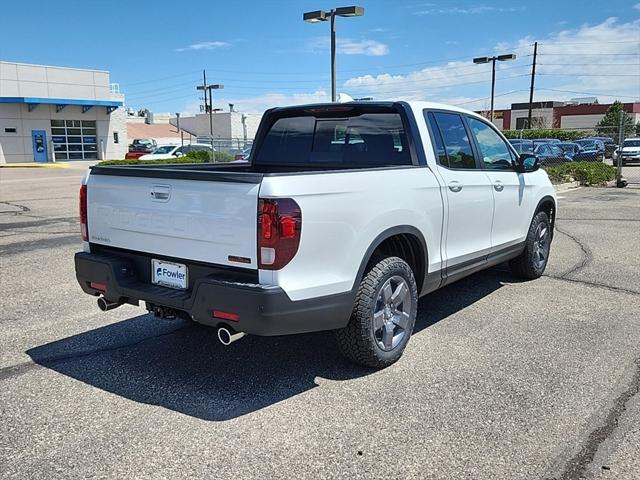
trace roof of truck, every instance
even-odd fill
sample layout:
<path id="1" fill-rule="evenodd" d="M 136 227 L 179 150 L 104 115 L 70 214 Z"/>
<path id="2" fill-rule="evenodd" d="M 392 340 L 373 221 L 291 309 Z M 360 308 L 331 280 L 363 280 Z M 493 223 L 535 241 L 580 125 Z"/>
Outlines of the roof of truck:
<path id="1" fill-rule="evenodd" d="M 297 110 L 320 109 L 328 109 L 352 106 L 375 107 L 391 107 L 395 104 L 400 103 L 408 104 L 411 109 L 416 110 L 430 109 L 437 110 L 448 110 L 468 114 L 479 118 L 483 118 L 474 112 L 457 106 L 434 102 L 397 100 L 390 100 L 388 101 L 352 101 L 340 103 L 336 102 L 317 103 L 300 105 L 296 105 L 277 107 L 272 110 L 276 111 Z"/>

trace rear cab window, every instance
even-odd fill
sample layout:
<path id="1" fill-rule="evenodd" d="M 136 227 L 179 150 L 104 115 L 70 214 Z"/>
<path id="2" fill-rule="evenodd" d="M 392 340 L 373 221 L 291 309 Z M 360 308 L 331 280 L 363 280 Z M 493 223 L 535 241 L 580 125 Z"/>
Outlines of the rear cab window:
<path id="1" fill-rule="evenodd" d="M 410 152 L 406 128 L 402 116 L 392 107 L 370 106 L 344 106 L 302 108 L 283 111 L 280 116 L 276 113 L 261 142 L 252 163 L 263 166 L 297 166 L 323 168 L 366 168 L 404 166 L 410 166 L 416 164 Z"/>

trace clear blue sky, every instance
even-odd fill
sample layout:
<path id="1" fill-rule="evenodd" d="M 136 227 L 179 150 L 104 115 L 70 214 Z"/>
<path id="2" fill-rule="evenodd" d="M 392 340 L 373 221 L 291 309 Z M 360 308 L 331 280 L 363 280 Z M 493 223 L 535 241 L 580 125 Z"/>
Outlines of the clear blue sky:
<path id="1" fill-rule="evenodd" d="M 225 107 L 230 100 L 243 110 L 256 110 L 279 104 L 327 99 L 329 88 L 328 24 L 306 24 L 301 19 L 304 11 L 341 5 L 314 0 L 292 1 L 121 1 L 36 1 L 7 3 L 0 19 L 0 60 L 110 70 L 112 82 L 119 83 L 129 105 L 160 111 L 194 111 L 199 103 L 194 88 L 206 68 L 209 82 L 224 83 L 225 89 L 216 95 L 216 106 Z M 474 109 L 486 108 L 489 91 L 489 67 L 472 65 L 473 56 L 515 52 L 519 60 L 501 65 L 496 86 L 497 107 L 527 98 L 533 40 L 541 42 L 539 87 L 535 99 L 564 99 L 590 93 L 598 93 L 602 100 L 640 98 L 640 0 L 502 2 L 494 1 L 360 1 L 366 16 L 358 18 L 338 18 L 338 91 L 358 97 L 427 99 L 462 104 Z"/>

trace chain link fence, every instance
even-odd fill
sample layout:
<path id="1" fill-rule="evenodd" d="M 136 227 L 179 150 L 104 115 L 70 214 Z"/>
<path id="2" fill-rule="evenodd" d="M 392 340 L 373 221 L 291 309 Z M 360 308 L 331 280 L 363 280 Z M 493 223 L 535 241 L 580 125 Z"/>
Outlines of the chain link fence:
<path id="1" fill-rule="evenodd" d="M 555 167 L 576 162 L 589 162 L 606 164 L 615 168 L 615 179 L 618 186 L 640 184 L 640 135 L 636 135 L 636 126 L 627 122 L 624 126 L 620 125 L 604 127 L 598 127 L 597 131 L 591 128 L 520 130 L 506 132 L 510 142 L 519 153 L 531 153 L 537 156 L 543 168 Z"/>

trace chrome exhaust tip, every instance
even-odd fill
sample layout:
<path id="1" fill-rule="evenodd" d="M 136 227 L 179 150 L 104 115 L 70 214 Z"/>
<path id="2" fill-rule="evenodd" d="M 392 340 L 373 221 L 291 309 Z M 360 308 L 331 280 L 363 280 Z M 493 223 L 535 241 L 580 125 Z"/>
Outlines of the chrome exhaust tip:
<path id="1" fill-rule="evenodd" d="M 236 332 L 235 330 L 224 327 L 220 327 L 217 332 L 218 338 L 223 345 L 227 346 L 234 342 L 242 338 L 247 334 L 244 332 Z"/>
<path id="2" fill-rule="evenodd" d="M 112 302 L 108 300 L 104 297 L 99 297 L 97 301 L 98 306 L 103 312 L 106 311 L 114 309 L 122 305 L 121 303 L 117 302 Z"/>

